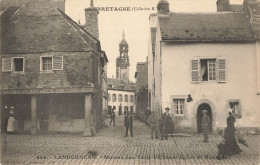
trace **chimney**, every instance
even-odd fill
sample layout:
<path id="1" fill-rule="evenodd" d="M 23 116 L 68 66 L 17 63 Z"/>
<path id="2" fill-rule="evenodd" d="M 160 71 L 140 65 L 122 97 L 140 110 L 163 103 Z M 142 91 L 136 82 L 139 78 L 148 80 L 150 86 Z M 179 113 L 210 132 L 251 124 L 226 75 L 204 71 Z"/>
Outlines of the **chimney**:
<path id="1" fill-rule="evenodd" d="M 220 12 L 229 11 L 230 7 L 229 9 L 230 4 L 230 0 L 218 0 L 217 3 L 217 12 Z"/>
<path id="2" fill-rule="evenodd" d="M 93 36 L 98 39 L 99 38 L 99 34 L 98 19 L 98 13 L 99 13 L 97 9 L 97 8 L 94 7 L 94 3 L 93 0 L 90 0 L 90 7 L 85 9 L 85 25 L 83 26 L 85 30 L 91 34 Z"/>
<path id="3" fill-rule="evenodd" d="M 170 12 L 169 8 L 169 4 L 167 0 L 160 0 L 157 5 L 157 13 L 160 14 L 169 14 Z"/>

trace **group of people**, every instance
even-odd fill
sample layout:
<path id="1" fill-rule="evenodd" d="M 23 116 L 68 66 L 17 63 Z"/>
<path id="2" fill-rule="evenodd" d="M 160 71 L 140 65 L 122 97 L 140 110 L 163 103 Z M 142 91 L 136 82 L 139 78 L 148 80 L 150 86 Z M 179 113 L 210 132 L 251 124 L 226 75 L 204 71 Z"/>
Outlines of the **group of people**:
<path id="1" fill-rule="evenodd" d="M 5 117 L 4 122 L 4 126 L 3 124 L 4 130 L 5 130 L 9 133 L 14 133 L 15 129 L 15 115 L 14 106 L 11 106 L 10 110 L 9 111 L 6 105 L 5 108 L 4 119 Z"/>
<path id="2" fill-rule="evenodd" d="M 166 139 L 164 140 L 168 140 L 168 135 L 169 133 L 173 133 L 174 127 L 172 117 L 170 113 L 169 114 L 170 108 L 166 107 L 168 108 L 165 108 L 165 112 L 162 114 L 160 119 L 157 118 L 154 111 L 152 111 L 146 122 L 150 125 L 151 131 L 151 138 L 154 139 L 159 139 L 159 131 L 161 135 L 161 140 Z M 224 142 L 220 144 L 217 146 L 219 150 L 218 155 L 225 155 L 225 156 L 229 155 L 238 154 L 242 151 L 238 145 L 235 133 L 236 131 L 234 123 L 235 123 L 235 117 L 234 117 L 232 112 L 230 110 L 229 115 L 227 119 L 227 126 L 224 131 Z M 208 135 L 210 127 L 210 118 L 208 114 L 207 110 L 203 110 L 202 113 L 203 114 L 202 119 L 202 128 L 204 136 L 204 140 L 202 141 L 208 143 L 209 141 Z M 133 137 L 133 119 L 129 112 L 128 111 L 125 117 L 124 121 L 124 125 L 126 128 L 125 137 L 129 136 L 128 135 L 129 130 L 130 132 L 131 137 Z M 113 123 L 115 127 L 115 113 L 113 109 L 110 115 L 111 119 L 110 124 Z"/>
<path id="3" fill-rule="evenodd" d="M 130 113 L 130 111 L 129 113 L 127 110 L 126 115 L 124 119 L 124 125 L 126 128 L 126 130 L 125 137 L 129 136 L 128 135 L 129 130 L 130 132 L 131 137 L 133 137 L 133 119 Z M 110 120 L 111 118 L 110 123 L 110 127 L 113 122 L 113 126 L 115 126 L 115 118 L 116 118 L 114 109 L 113 108 L 110 114 Z"/>
<path id="4" fill-rule="evenodd" d="M 154 112 L 151 112 L 151 114 L 147 121 L 151 128 L 151 138 L 154 139 L 154 134 L 155 136 L 155 138 L 157 139 L 159 138 L 158 135 L 160 130 L 161 136 L 161 140 L 166 139 L 164 140 L 168 140 L 168 134 L 172 132 L 173 132 L 174 128 L 171 114 L 169 113 L 170 109 L 171 108 L 167 108 L 169 107 L 165 108 L 165 113 L 163 113 L 160 119 L 157 118 Z"/>

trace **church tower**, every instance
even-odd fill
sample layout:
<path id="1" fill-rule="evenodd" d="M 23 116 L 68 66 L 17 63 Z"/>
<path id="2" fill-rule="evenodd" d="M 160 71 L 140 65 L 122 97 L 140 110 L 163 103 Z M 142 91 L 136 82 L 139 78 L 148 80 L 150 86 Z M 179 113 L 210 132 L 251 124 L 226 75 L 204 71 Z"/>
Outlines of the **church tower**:
<path id="1" fill-rule="evenodd" d="M 128 49 L 129 49 L 127 41 L 125 39 L 125 34 L 123 30 L 123 32 L 122 39 L 119 45 L 119 52 L 120 54 L 118 58 L 117 56 L 116 63 L 116 78 L 121 79 L 127 81 L 129 81 L 129 62 Z"/>

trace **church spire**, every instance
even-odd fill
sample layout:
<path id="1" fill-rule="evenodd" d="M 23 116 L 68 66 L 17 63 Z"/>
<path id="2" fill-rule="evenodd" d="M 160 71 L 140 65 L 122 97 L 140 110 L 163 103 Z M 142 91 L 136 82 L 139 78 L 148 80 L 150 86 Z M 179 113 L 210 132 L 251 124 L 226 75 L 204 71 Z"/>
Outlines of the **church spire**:
<path id="1" fill-rule="evenodd" d="M 123 29 L 122 39 L 124 40 L 125 38 L 125 34 Z"/>
<path id="2" fill-rule="evenodd" d="M 90 7 L 94 7 L 94 3 L 93 0 L 90 0 Z"/>

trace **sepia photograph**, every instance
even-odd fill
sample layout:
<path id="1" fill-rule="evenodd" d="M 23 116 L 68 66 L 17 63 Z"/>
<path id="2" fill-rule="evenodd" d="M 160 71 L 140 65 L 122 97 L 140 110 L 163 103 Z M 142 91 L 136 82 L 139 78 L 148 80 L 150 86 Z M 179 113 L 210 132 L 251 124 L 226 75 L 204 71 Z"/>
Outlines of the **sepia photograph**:
<path id="1" fill-rule="evenodd" d="M 70 165 L 175 165 L 225 165 L 236 164 L 260 165 L 260 0 L 0 0 L 0 112 L 1 145 L 0 164 L 7 165 L 39 165 L 43 164 Z"/>

